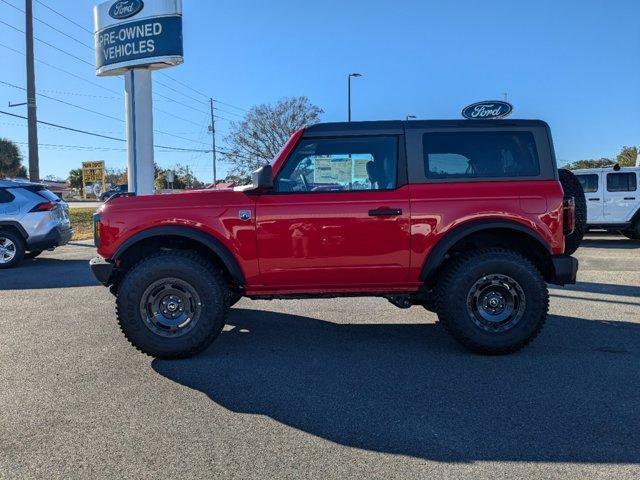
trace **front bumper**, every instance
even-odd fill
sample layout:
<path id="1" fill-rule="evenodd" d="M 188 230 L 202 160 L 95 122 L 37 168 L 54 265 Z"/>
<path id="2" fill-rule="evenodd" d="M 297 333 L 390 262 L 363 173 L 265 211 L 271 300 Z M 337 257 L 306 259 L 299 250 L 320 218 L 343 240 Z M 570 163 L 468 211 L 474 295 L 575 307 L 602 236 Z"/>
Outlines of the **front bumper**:
<path id="1" fill-rule="evenodd" d="M 577 259 L 568 255 L 559 255 L 551 257 L 554 269 L 554 278 L 552 283 L 558 285 L 575 284 L 576 282 L 577 273 L 579 264 Z"/>
<path id="2" fill-rule="evenodd" d="M 114 264 L 98 256 L 90 260 L 90 268 L 93 274 L 100 283 L 107 286 L 111 283 L 111 278 L 114 268 Z"/>
<path id="3" fill-rule="evenodd" d="M 56 227 L 51 230 L 48 234 L 35 240 L 27 241 L 27 250 L 46 250 L 65 245 L 70 241 L 73 235 L 73 231 L 72 228 Z"/>

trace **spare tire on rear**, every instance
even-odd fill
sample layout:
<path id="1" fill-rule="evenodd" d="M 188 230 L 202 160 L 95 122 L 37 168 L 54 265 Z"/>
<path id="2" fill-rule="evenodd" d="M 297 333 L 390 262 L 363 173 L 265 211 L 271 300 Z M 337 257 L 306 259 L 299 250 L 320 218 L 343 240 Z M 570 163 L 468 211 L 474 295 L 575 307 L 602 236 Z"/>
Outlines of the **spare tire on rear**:
<path id="1" fill-rule="evenodd" d="M 559 169 L 559 180 L 563 188 L 565 197 L 573 197 L 575 204 L 575 226 L 573 232 L 565 237 L 565 253 L 569 255 L 573 254 L 579 247 L 587 228 L 587 212 L 586 201 L 583 189 L 576 175 L 566 169 Z"/>

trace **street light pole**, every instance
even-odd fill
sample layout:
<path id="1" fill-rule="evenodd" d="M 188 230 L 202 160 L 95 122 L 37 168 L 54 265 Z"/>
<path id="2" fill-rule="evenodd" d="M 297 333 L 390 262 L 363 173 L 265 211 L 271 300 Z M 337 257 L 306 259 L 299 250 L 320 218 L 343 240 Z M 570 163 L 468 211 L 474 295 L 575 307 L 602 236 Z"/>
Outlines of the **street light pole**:
<path id="1" fill-rule="evenodd" d="M 358 73 L 352 73 L 348 75 L 348 121 L 351 122 L 351 79 L 352 77 L 356 78 L 362 76 L 362 74 Z"/>
<path id="2" fill-rule="evenodd" d="M 29 154 L 29 180 L 33 182 L 40 182 L 39 165 L 38 138 L 37 131 L 36 98 L 34 60 L 32 0 L 25 0 L 25 21 L 26 53 L 27 97 L 28 146 Z"/>

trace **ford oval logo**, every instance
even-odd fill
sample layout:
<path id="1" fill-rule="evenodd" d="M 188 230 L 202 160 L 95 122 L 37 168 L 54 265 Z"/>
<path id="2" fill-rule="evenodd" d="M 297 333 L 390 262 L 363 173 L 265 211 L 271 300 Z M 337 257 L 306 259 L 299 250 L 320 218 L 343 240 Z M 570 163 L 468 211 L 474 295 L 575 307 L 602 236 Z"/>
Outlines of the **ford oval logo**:
<path id="1" fill-rule="evenodd" d="M 480 119 L 499 119 L 508 116 L 513 110 L 513 106 L 507 102 L 501 101 L 484 101 L 475 103 L 466 107 L 462 111 L 462 115 L 464 118 L 473 120 Z"/>
<path id="2" fill-rule="evenodd" d="M 111 6 L 109 10 L 109 14 L 112 18 L 117 19 L 125 19 L 133 16 L 140 12 L 143 8 L 144 4 L 142 0 L 118 0 Z"/>

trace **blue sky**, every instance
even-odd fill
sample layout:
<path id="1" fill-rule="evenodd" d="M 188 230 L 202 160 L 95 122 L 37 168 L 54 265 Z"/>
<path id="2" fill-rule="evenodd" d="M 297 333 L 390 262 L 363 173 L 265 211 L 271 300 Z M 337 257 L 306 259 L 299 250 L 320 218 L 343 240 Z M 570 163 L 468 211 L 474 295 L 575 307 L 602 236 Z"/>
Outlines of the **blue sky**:
<path id="1" fill-rule="evenodd" d="M 325 110 L 323 121 L 346 120 L 346 75 L 354 70 L 365 75 L 353 83 L 353 120 L 396 119 L 412 114 L 425 119 L 460 118 L 461 107 L 478 100 L 501 98 L 504 91 L 515 107 L 513 118 L 540 118 L 551 124 L 558 158 L 564 161 L 615 155 L 622 145 L 640 144 L 640 2 L 629 0 L 611 2 L 590 0 L 482 1 L 473 0 L 441 1 L 326 0 L 319 2 L 280 0 L 262 1 L 184 0 L 185 64 L 165 71 L 172 77 L 223 102 L 243 108 L 293 95 L 305 95 Z M 123 79 L 95 77 L 93 67 L 36 41 L 36 58 L 73 73 L 84 81 L 37 62 L 37 88 L 41 93 L 114 117 L 109 119 L 41 97 L 38 101 L 38 119 L 124 137 Z M 206 98 L 162 75 L 154 74 L 154 91 L 182 103 L 156 98 L 154 128 L 174 135 L 156 134 L 155 143 L 190 148 L 207 148 L 209 142 Z M 40 144 L 88 147 L 84 150 L 44 147 L 40 148 L 40 174 L 64 177 L 83 160 L 105 160 L 108 167 L 125 167 L 126 152 L 91 148 L 122 148 L 122 144 L 49 128 L 39 128 Z M 92 63 L 93 51 L 80 43 L 92 44 L 92 35 L 45 8 L 43 2 L 90 30 L 92 2 L 64 0 L 34 2 L 34 15 L 78 40 L 72 40 L 36 21 L 35 36 Z M 165 168 L 178 163 L 188 164 L 202 180 L 211 180 L 211 155 L 198 153 L 156 153 L 156 161 Z M 24 57 L 0 46 L 1 65 L 0 80 L 21 86 L 25 84 Z M 27 141 L 26 122 L 0 115 L 0 135 L 21 143 Z M 7 103 L 24 101 L 24 92 L 0 83 L 0 109 L 26 116 L 25 107 L 6 109 Z M 23 29 L 23 15 L 6 4 L 25 7 L 21 0 L 0 0 L 0 20 Z M 24 53 L 23 35 L 0 23 L 0 42 Z M 219 145 L 230 121 L 241 117 L 242 110 L 220 104 Z M 26 160 L 26 145 L 20 145 Z"/>

